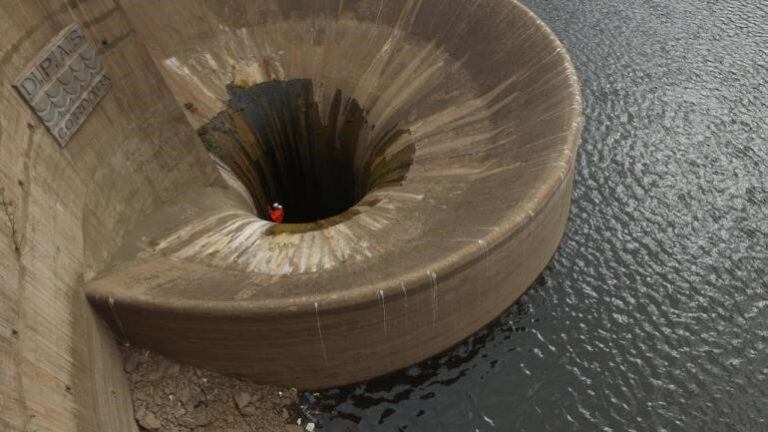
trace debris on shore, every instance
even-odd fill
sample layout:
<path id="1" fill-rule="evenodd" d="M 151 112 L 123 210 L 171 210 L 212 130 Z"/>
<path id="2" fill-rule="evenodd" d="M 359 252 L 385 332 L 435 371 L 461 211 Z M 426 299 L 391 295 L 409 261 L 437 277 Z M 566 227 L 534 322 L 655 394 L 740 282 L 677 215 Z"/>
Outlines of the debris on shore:
<path id="1" fill-rule="evenodd" d="M 294 389 L 258 385 L 246 380 L 224 376 L 218 373 L 176 363 L 148 350 L 127 346 L 122 349 L 124 364 L 131 390 L 135 416 L 140 432 L 283 432 L 313 430 L 315 425 L 309 422 L 301 412 L 298 403 L 298 391 Z"/>

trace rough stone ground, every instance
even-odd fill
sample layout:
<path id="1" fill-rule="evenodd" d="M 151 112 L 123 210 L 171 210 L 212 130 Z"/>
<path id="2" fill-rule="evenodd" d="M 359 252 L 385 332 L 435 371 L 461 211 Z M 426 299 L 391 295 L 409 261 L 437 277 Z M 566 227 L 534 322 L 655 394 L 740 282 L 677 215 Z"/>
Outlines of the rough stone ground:
<path id="1" fill-rule="evenodd" d="M 135 415 L 140 431 L 163 432 L 297 432 L 311 429 L 315 425 L 308 426 L 304 420 L 301 426 L 296 425 L 301 416 L 297 408 L 297 390 L 258 385 L 244 380 L 224 376 L 214 372 L 178 364 L 148 350 L 126 346 L 122 348 L 124 364 L 130 384 Z"/>

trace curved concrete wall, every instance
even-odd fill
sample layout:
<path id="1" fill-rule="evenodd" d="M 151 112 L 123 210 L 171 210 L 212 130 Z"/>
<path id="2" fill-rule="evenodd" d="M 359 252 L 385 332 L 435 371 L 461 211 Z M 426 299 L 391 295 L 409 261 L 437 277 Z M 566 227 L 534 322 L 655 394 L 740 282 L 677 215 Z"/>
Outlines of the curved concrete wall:
<path id="1" fill-rule="evenodd" d="M 448 257 L 439 246 L 389 255 L 373 273 L 352 269 L 358 287 L 336 296 L 332 291 L 307 296 L 307 277 L 283 278 L 288 273 L 266 274 L 255 285 L 253 276 L 156 256 L 147 264 L 174 289 L 158 293 L 212 297 L 235 308 L 221 316 L 206 309 L 132 309 L 132 304 L 120 305 L 122 318 L 140 324 L 125 330 L 102 294 L 119 287 L 128 270 L 96 290 L 95 301 L 115 330 L 183 360 L 273 382 L 318 387 L 361 379 L 399 368 L 446 348 L 483 325 L 524 291 L 557 247 L 568 213 L 574 151 L 578 134 L 578 87 L 565 55 L 536 19 L 510 1 L 467 2 L 417 1 L 201 1 L 123 2 L 124 10 L 112 0 L 0 0 L 0 169 L 3 204 L 0 214 L 0 431 L 135 431 L 115 338 L 88 308 L 82 287 L 103 274 L 137 226 L 153 221 L 148 215 L 177 208 L 166 204 L 192 190 L 199 204 L 247 208 L 247 201 L 208 187 L 225 185 L 189 124 L 200 126 L 223 108 L 226 101 L 219 96 L 228 81 L 251 83 L 290 76 L 270 57 L 283 51 L 272 46 L 260 57 L 240 57 L 236 48 L 257 35 L 247 30 L 271 21 L 274 38 L 307 48 L 296 57 L 296 76 L 328 83 L 317 98 L 325 101 L 338 86 L 370 106 L 376 101 L 399 103 L 422 99 L 425 80 L 442 64 L 464 101 L 459 110 L 441 118 L 436 127 L 455 116 L 474 119 L 465 130 L 448 129 L 419 154 L 434 162 L 443 150 L 463 152 L 479 141 L 487 151 L 507 135 L 486 128 L 503 125 L 509 113 L 520 113 L 515 125 L 547 117 L 547 128 L 516 130 L 520 145 L 464 165 L 417 165 L 417 191 L 401 197 L 427 196 L 436 181 L 460 187 L 440 189 L 428 230 L 419 231 L 415 220 L 390 239 L 393 245 L 418 232 L 472 238 Z M 62 150 L 11 85 L 19 72 L 57 33 L 73 22 L 82 23 L 114 81 L 109 91 L 67 146 Z M 395 58 L 396 71 L 414 67 L 422 79 L 412 83 L 408 74 L 388 74 L 371 46 L 385 46 L 393 27 L 414 29 L 417 40 L 431 40 L 430 32 L 454 34 L 438 51 L 433 45 L 407 45 Z M 357 36 L 355 20 L 333 24 L 333 16 L 349 11 L 376 23 L 352 52 L 323 47 L 330 27 Z M 436 209 L 455 190 L 485 206 L 470 223 L 455 225 L 453 214 Z M 509 79 L 509 69 L 484 67 L 507 45 L 539 76 L 521 73 Z M 198 46 L 209 47 L 226 68 L 197 68 L 187 55 Z M 312 32 L 293 32 L 290 22 L 316 14 L 324 16 Z M 381 127 L 410 119 L 382 103 L 375 118 L 390 118 Z M 478 7 L 477 15 L 458 26 L 455 21 L 431 21 L 435 17 L 460 17 Z M 344 285 L 351 279 L 339 272 L 322 283 L 328 287 Z M 400 268 L 420 255 L 436 268 Z M 473 203 L 458 198 L 448 203 L 459 212 L 472 212 Z M 407 282 L 408 294 L 400 297 L 401 284 L 377 286 L 378 281 L 394 282 L 393 274 Z M 426 112 L 439 111 L 445 100 L 424 98 Z M 477 227 L 497 227 L 504 235 L 477 236 Z M 346 72 L 332 68 L 341 59 L 360 63 Z M 344 351 L 348 341 L 363 341 L 362 350 Z M 147 53 L 137 34 L 143 35 L 160 69 Z M 334 61 L 312 63 L 322 51 Z M 527 22 L 507 20 L 512 11 Z M 397 86 L 409 84 L 414 91 L 402 93 Z M 544 101 L 525 111 L 528 100 Z M 460 50 L 477 46 L 464 59 Z M 373 74 L 355 76 L 366 66 Z M 244 300 L 246 309 L 235 309 Z"/>
<path id="2" fill-rule="evenodd" d="M 0 214 L 0 430 L 12 432 L 119 432 L 136 430 L 121 362 L 112 333 L 90 311 L 82 291 L 82 284 L 103 268 L 121 242 L 124 233 L 145 214 L 187 188 L 204 186 L 216 180 L 218 174 L 125 16 L 113 0 L 47 1 L 0 0 L 0 186 L 9 205 Z M 73 22 L 82 23 L 89 38 L 97 45 L 113 81 L 112 87 L 68 145 L 62 150 L 11 85 L 24 66 L 61 30 Z"/>
<path id="3" fill-rule="evenodd" d="M 124 0 L 125 9 L 194 127 L 204 124 L 226 107 L 228 82 L 249 86 L 273 80 L 311 79 L 322 117 L 326 119 L 337 89 L 365 108 L 368 122 L 359 143 L 371 143 L 393 128 L 408 130 L 391 149 L 393 153 L 412 145 L 415 149 L 413 163 L 402 184 L 373 191 L 347 213 L 312 224 L 275 226 L 260 219 L 242 202 L 221 194 L 193 193 L 151 217 L 116 265 L 86 287 L 89 298 L 118 334 L 181 361 L 267 382 L 313 388 L 345 384 L 402 368 L 452 346 L 498 315 L 525 291 L 555 251 L 567 220 L 574 159 L 580 131 L 580 99 L 578 82 L 566 52 L 542 22 L 516 1 L 425 0 L 163 1 Z"/>

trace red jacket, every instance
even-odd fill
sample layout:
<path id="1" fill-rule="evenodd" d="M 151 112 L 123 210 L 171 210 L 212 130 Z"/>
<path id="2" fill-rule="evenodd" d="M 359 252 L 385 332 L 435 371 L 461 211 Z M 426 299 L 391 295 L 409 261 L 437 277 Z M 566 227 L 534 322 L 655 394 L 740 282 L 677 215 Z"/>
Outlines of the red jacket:
<path id="1" fill-rule="evenodd" d="M 269 215 L 272 221 L 276 222 L 277 223 L 282 223 L 284 218 L 284 210 L 279 208 L 275 208 L 277 209 L 270 209 L 269 211 Z"/>

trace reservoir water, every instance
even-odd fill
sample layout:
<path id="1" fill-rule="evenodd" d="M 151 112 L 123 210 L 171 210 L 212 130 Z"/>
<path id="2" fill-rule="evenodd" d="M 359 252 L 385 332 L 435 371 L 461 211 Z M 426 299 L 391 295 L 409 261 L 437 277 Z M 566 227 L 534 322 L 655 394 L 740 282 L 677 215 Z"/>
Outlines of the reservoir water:
<path id="1" fill-rule="evenodd" d="M 558 253 L 528 293 L 492 324 L 449 352 L 383 379 L 324 392 L 317 398 L 323 430 L 436 431 L 768 431 L 768 3 L 764 0 L 529 0 L 525 3 L 557 33 L 576 63 L 583 86 L 585 125 L 579 157 L 570 225 Z"/>

